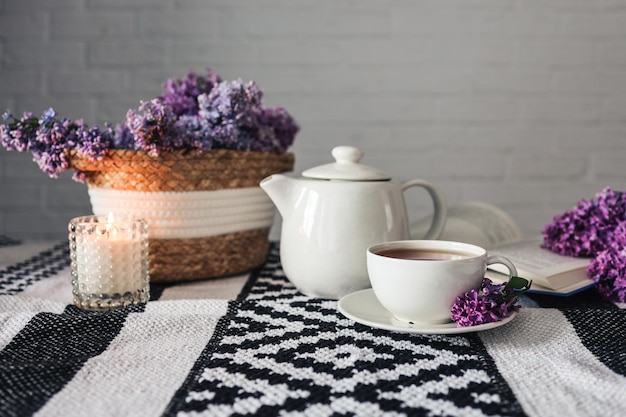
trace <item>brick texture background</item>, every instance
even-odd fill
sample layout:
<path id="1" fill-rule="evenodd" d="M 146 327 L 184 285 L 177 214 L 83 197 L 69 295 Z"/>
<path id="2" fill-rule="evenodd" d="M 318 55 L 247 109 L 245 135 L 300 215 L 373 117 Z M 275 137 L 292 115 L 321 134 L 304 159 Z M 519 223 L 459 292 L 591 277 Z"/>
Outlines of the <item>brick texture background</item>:
<path id="1" fill-rule="evenodd" d="M 330 148 L 340 144 L 360 146 L 366 154 L 362 162 L 387 170 L 395 179 L 425 178 L 440 186 L 451 205 L 472 199 L 494 203 L 508 212 L 528 235 L 538 234 L 551 217 L 572 207 L 580 198 L 591 198 L 605 186 L 626 189 L 626 0 L 259 0 L 0 0 L 0 107 L 17 115 L 26 110 L 39 114 L 52 105 L 61 117 L 84 118 L 88 123 L 118 122 L 142 100 L 157 96 L 165 79 L 212 66 L 224 79 L 256 80 L 265 92 L 265 103 L 285 106 L 303 127 L 291 150 L 297 155 L 296 174 L 311 166 L 331 161 Z M 64 238 L 69 218 L 91 212 L 85 186 L 74 182 L 65 174 L 55 181 L 39 171 L 29 155 L 0 150 L 0 233 L 24 239 Z M 412 219 L 429 213 L 425 195 L 416 192 L 407 198 Z"/>

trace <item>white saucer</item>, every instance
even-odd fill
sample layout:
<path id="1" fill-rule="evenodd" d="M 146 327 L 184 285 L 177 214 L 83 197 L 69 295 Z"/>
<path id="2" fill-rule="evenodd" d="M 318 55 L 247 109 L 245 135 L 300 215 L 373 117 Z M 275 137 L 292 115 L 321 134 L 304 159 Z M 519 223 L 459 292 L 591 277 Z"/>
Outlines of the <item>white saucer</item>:
<path id="1" fill-rule="evenodd" d="M 365 325 L 376 328 L 398 332 L 422 334 L 460 334 L 481 331 L 496 328 L 505 324 L 512 320 L 518 314 L 515 312 L 501 321 L 473 326 L 465 327 L 457 327 L 455 322 L 440 324 L 412 324 L 398 320 L 387 310 L 382 306 L 374 294 L 373 289 L 365 289 L 347 295 L 341 298 L 338 303 L 338 308 L 341 313 L 348 318 Z"/>

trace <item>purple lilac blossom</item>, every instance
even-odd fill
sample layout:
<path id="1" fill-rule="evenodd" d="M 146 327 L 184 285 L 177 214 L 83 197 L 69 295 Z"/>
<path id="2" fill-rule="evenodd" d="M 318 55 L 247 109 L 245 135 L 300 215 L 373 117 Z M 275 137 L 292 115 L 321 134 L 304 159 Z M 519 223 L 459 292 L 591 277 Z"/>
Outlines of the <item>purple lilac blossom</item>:
<path id="1" fill-rule="evenodd" d="M 114 129 L 112 149 L 125 149 L 136 150 L 140 148 L 136 143 L 134 137 L 125 121 L 122 123 L 117 123 Z"/>
<path id="2" fill-rule="evenodd" d="M 39 128 L 39 121 L 31 112 L 25 112 L 20 120 L 16 119 L 10 112 L 5 112 L 3 115 L 3 119 L 7 121 L 7 124 L 0 125 L 0 143 L 8 150 L 22 152 L 29 151 L 33 140 L 36 136 L 37 129 Z"/>
<path id="3" fill-rule="evenodd" d="M 284 108 L 280 107 L 272 108 L 263 109 L 259 117 L 260 121 L 260 125 L 268 129 L 272 129 L 274 133 L 269 145 L 280 152 L 284 152 L 293 144 L 295 136 L 299 130 L 299 127 L 295 121 Z"/>
<path id="4" fill-rule="evenodd" d="M 91 127 L 86 126 L 82 120 L 73 121 L 69 119 L 57 119 L 55 111 L 51 108 L 44 111 L 41 118 L 37 119 L 32 113 L 24 113 L 23 117 L 18 120 L 6 112 L 3 118 L 10 123 L 0 126 L 0 141 L 7 150 L 30 151 L 33 155 L 33 159 L 43 171 L 52 177 L 57 177 L 58 173 L 70 167 L 67 152 L 71 149 L 76 149 L 84 153 L 91 159 L 99 159 L 106 153 L 111 143 L 112 136 L 108 129 L 102 132 L 97 126 Z"/>
<path id="5" fill-rule="evenodd" d="M 188 73 L 186 78 L 180 79 L 170 78 L 163 86 L 164 90 L 164 94 L 159 97 L 165 104 L 171 107 L 174 114 L 178 116 L 189 115 L 196 115 L 198 112 L 198 106 L 197 97 L 202 94 L 208 93 L 212 90 L 214 86 L 221 82 L 221 78 L 216 72 L 208 67 L 206 76 L 200 76 L 192 72 Z"/>
<path id="6" fill-rule="evenodd" d="M 608 247 L 613 238 L 613 233 L 618 223 L 626 219 L 626 193 L 616 192 L 609 188 L 605 188 L 602 192 L 597 194 L 595 200 L 589 201 L 582 199 L 575 207 L 561 215 L 555 216 L 552 223 L 545 226 L 543 233 L 544 239 L 542 247 L 563 255 L 572 256 L 594 256 Z"/>
<path id="7" fill-rule="evenodd" d="M 26 112 L 19 120 L 7 112 L 2 116 L 8 123 L 0 125 L 0 143 L 8 150 L 23 152 L 30 151 L 41 169 L 53 177 L 69 166 L 67 151 L 76 150 L 93 160 L 101 159 L 109 149 L 120 149 L 143 150 L 154 156 L 164 151 L 179 149 L 195 149 L 201 151 L 223 148 L 227 149 L 272 152 L 283 152 L 292 145 L 299 126 L 283 107 L 265 108 L 262 104 L 263 92 L 254 81 L 245 84 L 240 80 L 225 82 L 210 68 L 204 77 L 190 72 L 185 79 L 170 79 L 164 85 L 164 95 L 150 101 L 144 102 L 135 110 L 129 110 L 125 121 L 114 128 L 107 125 L 102 130 L 96 126 L 89 127 L 81 120 L 58 119 L 53 109 L 46 110 L 39 119 Z M 75 178 L 84 178 L 85 173 L 76 173 Z"/>
<path id="8" fill-rule="evenodd" d="M 499 321 L 509 316 L 514 312 L 519 310 L 520 306 L 515 304 L 518 297 L 514 296 L 514 290 L 509 288 L 505 288 L 505 284 L 494 284 L 489 278 L 484 278 L 479 291 L 473 289 L 457 298 L 451 309 L 452 316 L 452 320 L 456 322 L 458 327 L 466 327 L 495 322 Z"/>
<path id="9" fill-rule="evenodd" d="M 101 160 L 107 152 L 114 142 L 115 133 L 113 128 L 106 124 L 104 130 L 100 130 L 98 126 L 89 127 L 83 124 L 82 119 L 81 122 L 80 127 L 77 131 L 77 138 L 78 142 L 75 148 L 77 151 L 86 156 L 91 160 Z"/>
<path id="10" fill-rule="evenodd" d="M 212 126 L 213 136 L 215 142 L 214 147 L 244 150 L 284 152 L 293 142 L 295 136 L 299 130 L 297 123 L 283 108 L 269 109 L 262 106 L 263 93 L 256 83 L 252 82 L 245 84 L 240 80 L 228 82 L 222 82 L 215 87 L 210 94 L 198 96 L 199 110 L 199 116 L 209 121 Z"/>
<path id="11" fill-rule="evenodd" d="M 199 112 L 200 115 L 210 121 L 218 132 L 221 126 L 236 126 L 250 130 L 255 128 L 257 123 L 257 117 L 256 113 L 261 107 L 261 102 L 263 94 L 256 84 L 252 81 L 245 86 L 241 80 L 226 82 L 219 83 L 206 97 L 202 97 L 202 108 Z M 219 136 L 226 140 L 227 133 Z M 231 129 L 224 129 L 227 132 Z"/>
<path id="12" fill-rule="evenodd" d="M 70 165 L 65 152 L 66 145 L 72 146 L 77 142 L 75 130 L 71 128 L 71 122 L 67 119 L 63 119 L 58 122 L 54 121 L 41 124 L 40 128 L 37 130 L 34 141 L 28 146 L 33 155 L 33 159 L 39 166 L 42 171 L 53 177 L 58 176 L 58 172 L 61 172 Z"/>
<path id="13" fill-rule="evenodd" d="M 596 287 L 597 291 L 604 297 L 613 301 L 626 302 L 626 221 L 621 221 L 616 227 L 613 234 L 613 239 L 609 245 L 592 259 L 587 270 L 589 276 L 598 283 Z"/>
<path id="14" fill-rule="evenodd" d="M 181 138 L 177 133 L 175 127 L 176 117 L 171 108 L 158 98 L 153 100 L 141 103 L 136 112 L 130 109 L 127 113 L 126 122 L 131 134 L 133 135 L 136 146 L 146 151 L 153 156 L 157 156 L 162 151 L 169 151 L 182 148 Z"/>
<path id="15" fill-rule="evenodd" d="M 184 146 L 191 149 L 195 149 L 200 152 L 212 149 L 213 145 L 213 138 L 210 124 L 205 120 L 196 115 L 183 115 L 175 122 L 175 128 L 178 133 Z"/>
<path id="16" fill-rule="evenodd" d="M 197 96 L 197 114 L 190 114 L 177 115 L 173 107 L 162 99 L 156 99 L 142 104 L 137 111 L 129 110 L 126 121 L 136 147 L 147 150 L 154 155 L 162 151 L 177 149 L 194 149 L 201 151 L 221 148 L 226 149 L 283 152 L 292 144 L 299 127 L 291 116 L 283 108 L 267 109 L 262 106 L 263 92 L 254 81 L 244 84 L 241 80 L 220 82 L 212 86 L 210 93 L 202 93 Z M 173 86 L 184 84 L 170 83 Z"/>

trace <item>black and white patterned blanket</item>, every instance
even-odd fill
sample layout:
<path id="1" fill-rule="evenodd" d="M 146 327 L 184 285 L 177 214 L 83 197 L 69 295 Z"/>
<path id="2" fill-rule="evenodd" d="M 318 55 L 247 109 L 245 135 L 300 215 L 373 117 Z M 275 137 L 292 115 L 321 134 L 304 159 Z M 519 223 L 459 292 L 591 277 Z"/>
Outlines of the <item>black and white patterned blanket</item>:
<path id="1" fill-rule="evenodd" d="M 375 329 L 351 321 L 338 313 L 336 301 L 309 298 L 297 292 L 285 277 L 280 266 L 277 243 L 273 244 L 266 265 L 239 281 L 245 283 L 233 299 L 213 298 L 202 290 L 203 283 L 152 287 L 152 300 L 147 304 L 109 313 L 83 312 L 70 304 L 67 245 L 61 243 L 26 260 L 0 268 L 0 416 L 8 416 L 276 416 L 626 416 L 626 306 L 604 302 L 592 289 L 569 298 L 532 295 L 523 299 L 524 308 L 510 324 L 484 332 L 450 336 L 404 334 Z"/>
<path id="2" fill-rule="evenodd" d="M 0 247 L 5 246 L 19 245 L 20 243 L 21 242 L 17 240 L 9 237 L 8 236 L 0 235 Z"/>

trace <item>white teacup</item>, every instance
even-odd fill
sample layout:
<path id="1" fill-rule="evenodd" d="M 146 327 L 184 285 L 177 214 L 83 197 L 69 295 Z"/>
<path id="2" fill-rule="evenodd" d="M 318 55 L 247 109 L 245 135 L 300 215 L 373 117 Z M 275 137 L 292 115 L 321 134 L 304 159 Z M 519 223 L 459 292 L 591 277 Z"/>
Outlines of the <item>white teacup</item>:
<path id="1" fill-rule="evenodd" d="M 488 264 L 501 263 L 507 267 L 511 276 L 517 275 L 516 268 L 510 260 L 500 256 L 488 256 L 486 249 L 472 244 L 451 241 L 429 240 L 404 240 L 377 244 L 367 248 L 367 268 L 372 288 L 381 305 L 395 316 L 399 320 L 412 323 L 437 324 L 449 322 L 451 318 L 451 308 L 458 296 L 473 289 L 479 289 Z"/>

